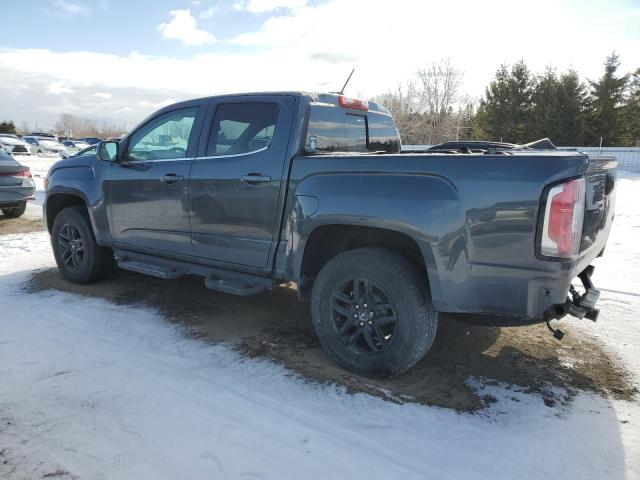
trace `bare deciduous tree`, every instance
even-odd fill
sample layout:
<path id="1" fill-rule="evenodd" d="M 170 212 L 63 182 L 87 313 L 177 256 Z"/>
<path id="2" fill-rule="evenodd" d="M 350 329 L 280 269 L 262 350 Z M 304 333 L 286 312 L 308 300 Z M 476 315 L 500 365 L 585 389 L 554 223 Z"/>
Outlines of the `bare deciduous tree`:
<path id="1" fill-rule="evenodd" d="M 416 94 L 420 107 L 420 111 L 426 114 L 429 131 L 429 143 L 440 143 L 451 137 L 457 123 L 454 113 L 460 102 L 460 89 L 463 78 L 463 73 L 452 65 L 450 59 L 446 59 L 432 65 L 425 69 L 419 69 L 416 73 L 417 80 L 416 85 L 417 89 Z"/>
<path id="2" fill-rule="evenodd" d="M 460 93 L 464 74 L 452 65 L 450 60 L 446 59 L 419 70 L 414 75 L 404 86 L 399 86 L 396 90 L 377 96 L 374 100 L 388 108 L 395 119 L 404 144 L 433 144 L 468 136 L 470 129 L 470 110 L 473 111 L 473 105 L 470 99 Z"/>
<path id="3" fill-rule="evenodd" d="M 55 133 L 61 136 L 71 136 L 79 138 L 86 137 L 98 137 L 102 138 L 117 137 L 123 133 L 124 128 L 105 120 L 99 121 L 93 119 L 77 117 L 70 114 L 62 113 L 55 125 L 54 129 Z"/>

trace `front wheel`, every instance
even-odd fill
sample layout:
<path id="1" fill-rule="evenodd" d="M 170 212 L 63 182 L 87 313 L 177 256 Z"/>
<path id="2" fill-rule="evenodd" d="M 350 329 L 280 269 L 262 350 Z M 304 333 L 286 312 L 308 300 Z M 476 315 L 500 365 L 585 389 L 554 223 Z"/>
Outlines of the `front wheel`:
<path id="1" fill-rule="evenodd" d="M 383 378 L 397 375 L 405 372 L 423 358 L 430 348 L 436 335 L 438 317 L 428 296 L 426 280 L 408 260 L 392 251 L 379 248 L 362 248 L 343 253 L 330 260 L 322 269 L 314 282 L 311 298 L 311 309 L 313 325 L 321 343 L 327 352 L 337 363 L 351 371 L 365 376 Z"/>
<path id="2" fill-rule="evenodd" d="M 55 218 L 51 234 L 51 241 L 55 259 L 61 273 L 68 281 L 81 284 L 93 282 L 102 279 L 110 272 L 113 261 L 113 254 L 110 249 L 99 246 L 96 241 L 87 212 L 84 208 L 77 206 L 63 208 Z"/>
<path id="3" fill-rule="evenodd" d="M 2 209 L 2 212 L 6 218 L 19 218 L 25 213 L 27 205 L 26 202 L 22 202 L 22 203 L 15 207 Z"/>

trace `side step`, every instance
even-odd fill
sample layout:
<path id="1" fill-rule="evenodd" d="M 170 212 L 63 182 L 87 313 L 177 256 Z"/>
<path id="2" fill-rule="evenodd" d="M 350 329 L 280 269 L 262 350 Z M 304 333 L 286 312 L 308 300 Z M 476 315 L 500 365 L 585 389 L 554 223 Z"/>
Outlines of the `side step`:
<path id="1" fill-rule="evenodd" d="M 274 288 L 274 283 L 272 279 L 260 277 L 234 272 L 216 269 L 205 277 L 205 286 L 210 289 L 221 292 L 241 296 L 249 296 Z"/>
<path id="2" fill-rule="evenodd" d="M 248 296 L 272 289 L 277 285 L 272 278 L 255 275 L 212 267 L 165 258 L 155 257 L 150 255 L 117 249 L 113 252 L 118 260 L 118 266 L 123 269 L 163 279 L 175 279 L 190 274 L 198 275 L 205 277 L 205 286 L 210 289 L 233 295 Z"/>
<path id="3" fill-rule="evenodd" d="M 187 271 L 185 270 L 158 265 L 145 263 L 133 260 L 127 260 L 123 259 L 118 262 L 118 266 L 123 269 L 164 279 L 175 279 L 186 275 Z"/>

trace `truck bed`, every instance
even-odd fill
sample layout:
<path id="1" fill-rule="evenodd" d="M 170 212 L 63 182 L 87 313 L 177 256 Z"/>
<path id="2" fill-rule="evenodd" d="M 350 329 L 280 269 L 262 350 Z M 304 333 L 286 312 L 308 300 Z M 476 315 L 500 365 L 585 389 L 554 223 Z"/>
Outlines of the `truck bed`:
<path id="1" fill-rule="evenodd" d="M 310 198 L 314 199 L 314 209 L 297 230 L 294 224 L 284 236 L 297 235 L 302 244 L 314 228 L 323 223 L 354 224 L 403 232 L 415 240 L 424 258 L 434 304 L 439 311 L 484 313 L 540 321 L 550 306 L 564 302 L 570 283 L 604 248 L 613 217 L 615 173 L 616 162 L 609 157 L 591 158 L 577 152 L 518 151 L 507 154 L 451 154 L 407 153 L 395 155 L 333 155 L 299 156 L 293 159 L 288 210 L 308 207 Z M 535 249 L 543 190 L 554 182 L 584 175 L 587 181 L 587 200 L 581 256 L 575 260 L 553 261 L 541 258 Z"/>

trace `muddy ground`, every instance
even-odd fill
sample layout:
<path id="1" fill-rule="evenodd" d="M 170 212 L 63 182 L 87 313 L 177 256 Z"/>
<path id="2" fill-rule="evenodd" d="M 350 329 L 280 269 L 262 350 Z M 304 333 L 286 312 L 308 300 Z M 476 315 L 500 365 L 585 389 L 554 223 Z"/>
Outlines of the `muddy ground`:
<path id="1" fill-rule="evenodd" d="M 25 216 L 20 217 L 16 219 L 14 218 L 6 218 L 0 210 L 0 235 L 23 233 L 27 233 L 44 229 L 43 221 L 41 217 L 36 218 Z"/>
<path id="2" fill-rule="evenodd" d="M 208 341 L 223 341 L 234 345 L 245 354 L 254 357 L 264 357 L 286 366 L 304 378 L 314 381 L 341 385 L 351 392 L 365 392 L 399 402 L 416 402 L 464 411 L 477 411 L 493 401 L 490 396 L 480 396 L 468 382 L 471 377 L 485 384 L 503 382 L 515 390 L 539 395 L 547 406 L 568 403 L 580 389 L 619 399 L 632 399 L 637 392 L 622 365 L 595 340 L 571 334 L 570 322 L 565 322 L 566 337 L 560 342 L 554 339 L 544 324 L 515 328 L 477 327 L 442 315 L 435 344 L 423 361 L 405 375 L 390 380 L 372 380 L 354 375 L 334 365 L 323 353 L 312 329 L 308 304 L 299 302 L 294 289 L 284 287 L 252 297 L 235 297 L 206 289 L 201 279 L 192 277 L 171 281 L 160 280 L 120 270 L 104 283 L 83 286 L 71 284 L 62 279 L 55 269 L 34 272 L 27 286 L 28 291 L 60 290 L 101 298 L 123 305 L 137 305 L 155 308 L 169 320 L 186 326 L 193 335 Z"/>

